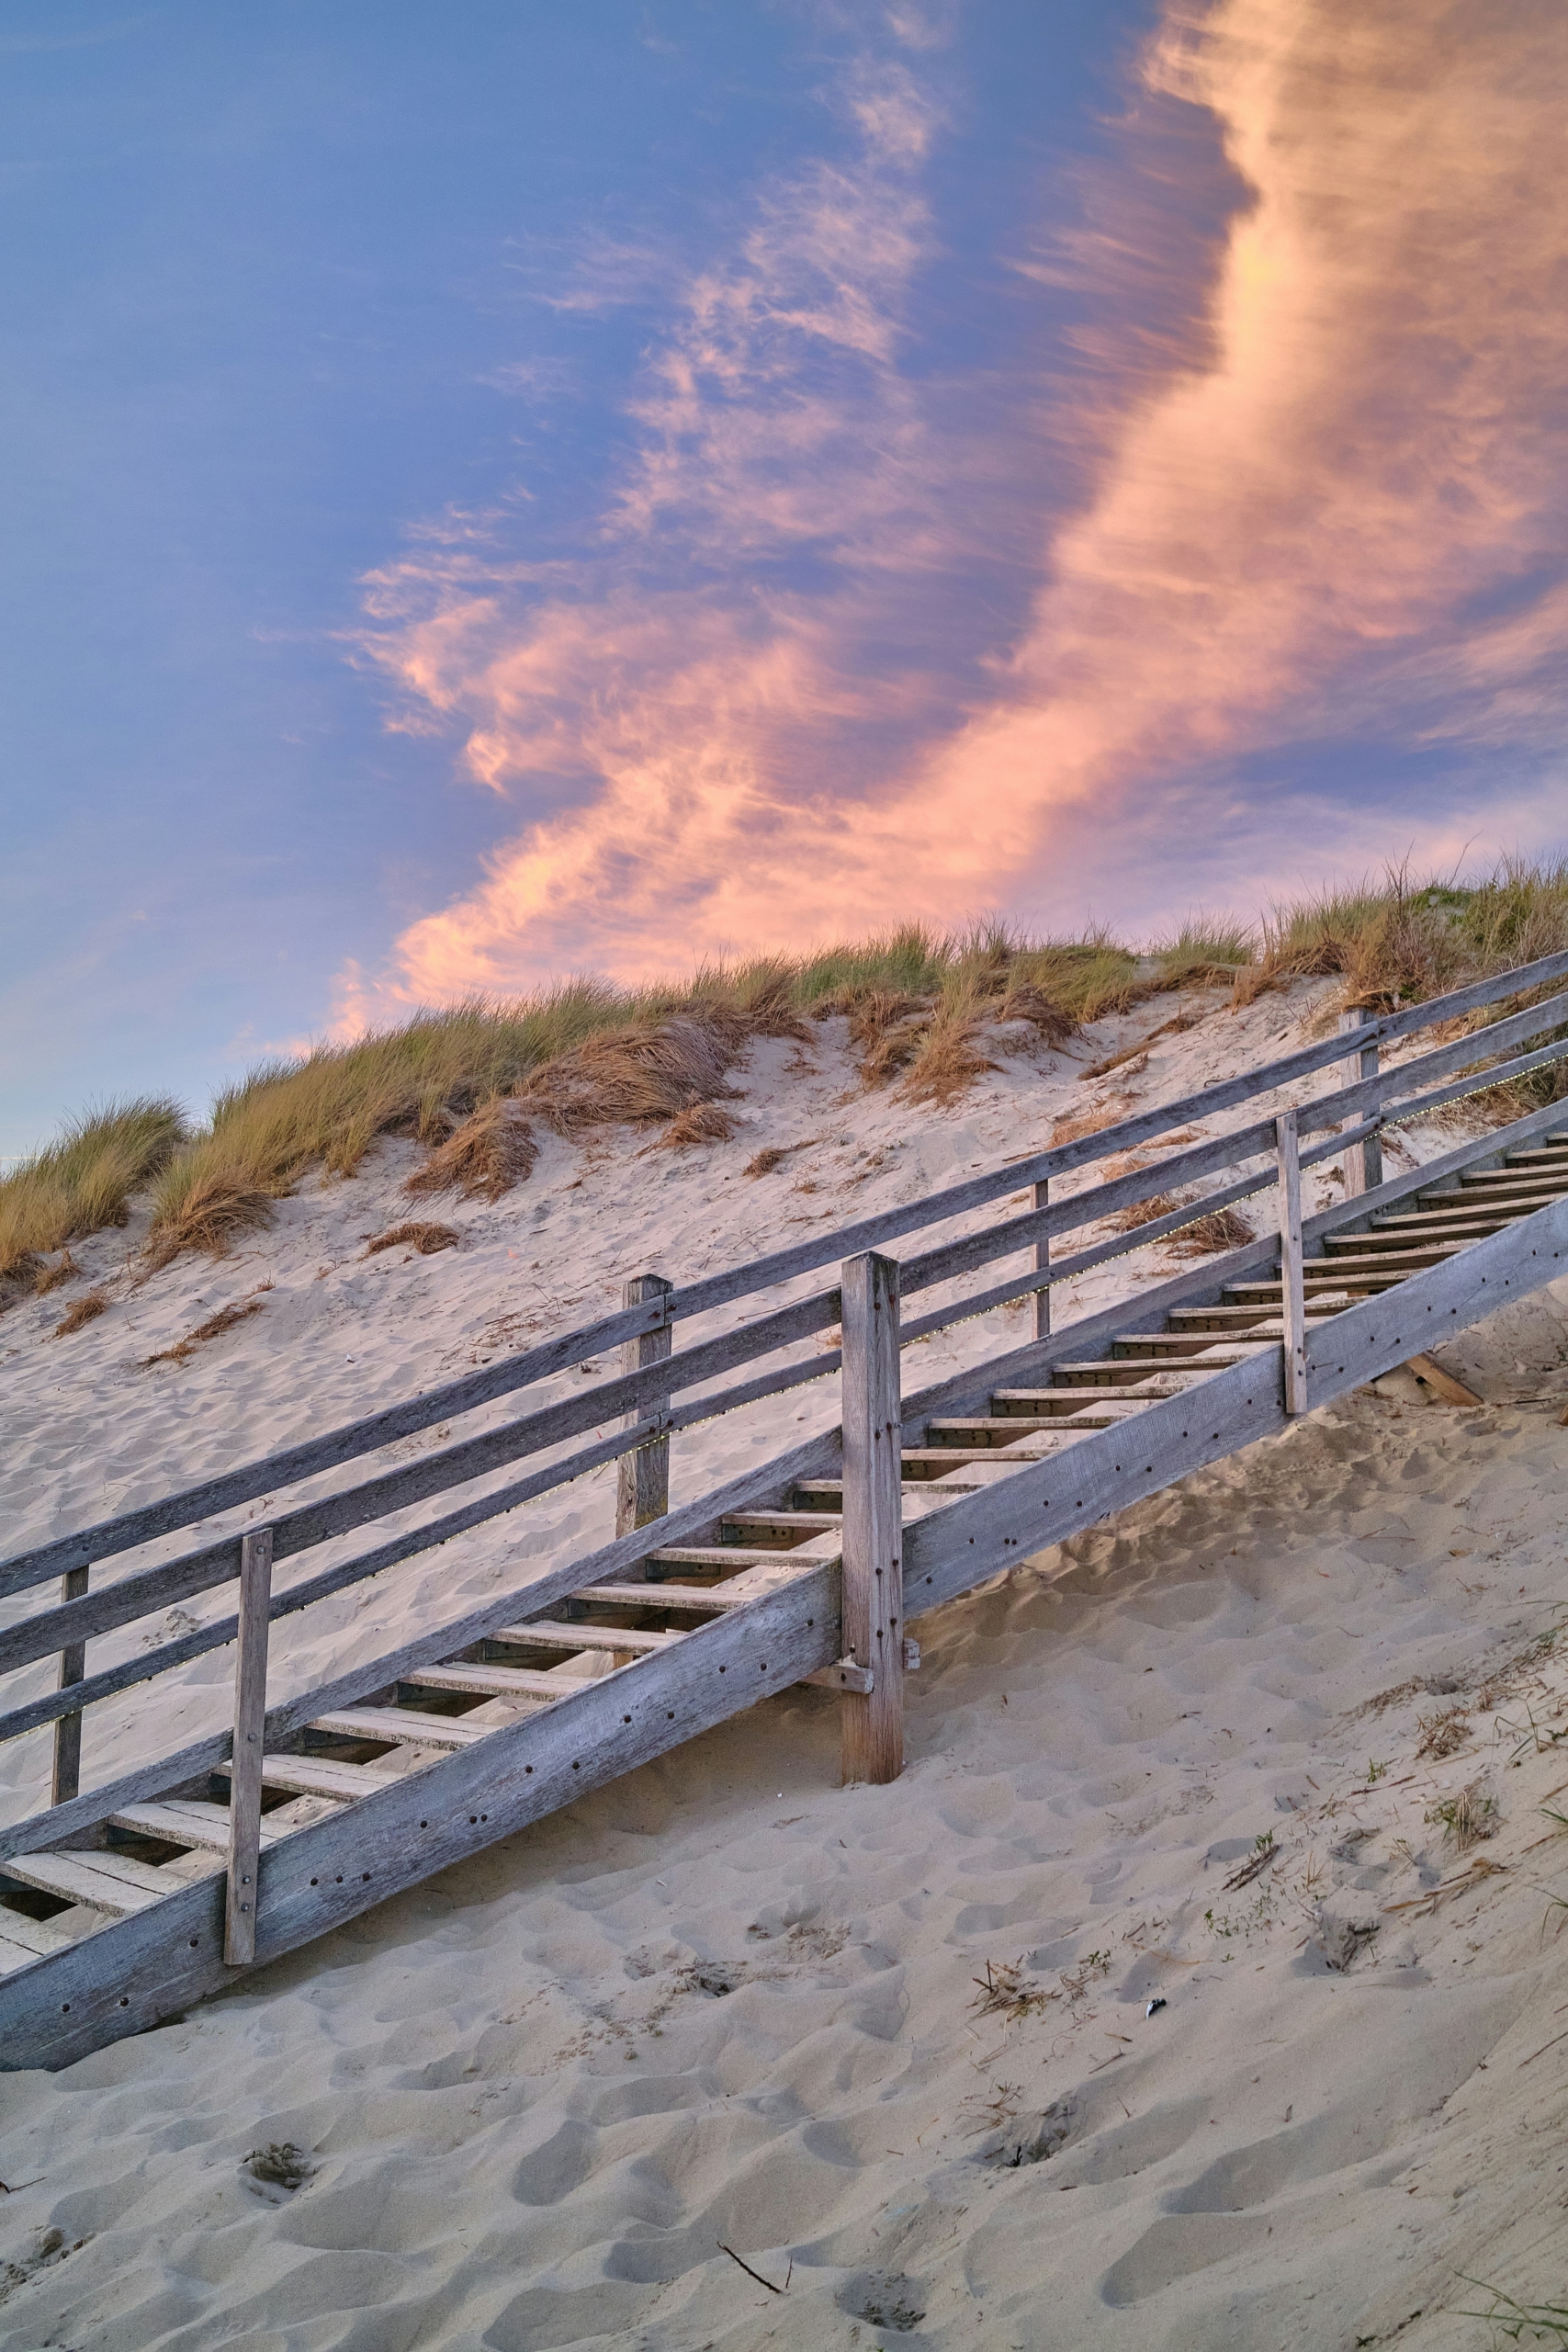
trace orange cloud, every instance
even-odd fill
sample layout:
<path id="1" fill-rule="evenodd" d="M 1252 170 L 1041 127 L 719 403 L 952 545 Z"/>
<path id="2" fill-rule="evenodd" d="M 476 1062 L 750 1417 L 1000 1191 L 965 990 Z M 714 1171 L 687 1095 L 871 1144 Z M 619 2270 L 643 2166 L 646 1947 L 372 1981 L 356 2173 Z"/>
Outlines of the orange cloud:
<path id="1" fill-rule="evenodd" d="M 1561 548 L 1567 316 L 1561 293 L 1568 199 L 1558 163 L 1566 74 L 1558 11 L 1539 0 L 1499 10 L 1421 0 L 1226 0 L 1170 10 L 1143 59 L 1124 168 L 1159 107 L 1201 109 L 1242 188 L 1216 255 L 1194 225 L 1189 251 L 1195 334 L 1089 374 L 1051 428 L 1094 469 L 1080 512 L 1053 528 L 1046 496 L 1019 496 L 1043 445 L 1015 417 L 1008 450 L 942 424 L 937 403 L 900 371 L 909 294 L 934 237 L 919 178 L 940 121 L 910 71 L 867 72 L 842 95 L 863 141 L 858 164 L 807 172 L 767 192 L 737 260 L 693 281 L 637 405 L 641 450 L 607 517 L 610 548 L 586 586 L 504 571 L 462 537 L 412 553 L 373 582 L 373 651 L 402 690 L 406 723 L 461 723 L 470 774 L 495 791 L 555 790 L 558 804 L 491 856 L 478 887 L 402 934 L 390 969 L 355 1008 L 522 983 L 577 963 L 628 973 L 682 968 L 702 949 L 768 945 L 922 913 L 940 922 L 984 905 L 1066 907 L 1052 861 L 1105 830 L 1157 841 L 1162 793 L 1185 827 L 1202 802 L 1202 777 L 1247 751 L 1341 729 L 1538 746 L 1561 720 L 1568 592 L 1534 583 Z M 1024 620 L 981 666 L 944 659 L 942 631 L 987 554 L 1034 573 Z M 1109 270 L 1141 257 L 1095 245 L 1092 220 L 1078 248 Z M 649 554 L 675 549 L 686 571 L 649 586 Z"/>

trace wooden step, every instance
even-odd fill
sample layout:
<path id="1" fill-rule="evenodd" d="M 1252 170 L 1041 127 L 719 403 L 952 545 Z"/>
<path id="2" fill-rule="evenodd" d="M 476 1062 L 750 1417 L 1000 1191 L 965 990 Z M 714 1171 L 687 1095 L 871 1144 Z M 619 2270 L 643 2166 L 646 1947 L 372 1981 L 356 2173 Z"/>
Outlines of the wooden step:
<path id="1" fill-rule="evenodd" d="M 155 1867 L 123 1855 L 94 1850 L 66 1853 L 38 1852 L 8 1858 L 1 1867 L 7 1877 L 75 1905 L 83 1905 L 118 1917 L 141 1911 L 188 1883 L 187 1880 L 172 1878 Z"/>
<path id="2" fill-rule="evenodd" d="M 711 1612 L 722 1611 L 737 1605 L 742 1597 L 719 1587 L 708 1588 L 660 1581 L 656 1583 L 613 1583 L 587 1587 L 572 1598 L 597 1607 L 635 1608 Z M 787 1547 L 778 1547 L 752 1564 L 771 1566 L 790 1556 Z M 838 1528 L 841 1519 L 825 1520 L 824 1523 Z"/>
<path id="3" fill-rule="evenodd" d="M 209 1800 L 171 1800 L 130 1806 L 110 1816 L 110 1826 L 187 1849 L 228 1854 L 231 1822 L 228 1808 Z M 264 1848 L 288 1835 L 288 1829 L 271 1828 L 265 1815 L 261 1823 L 261 1841 Z"/>
<path id="4" fill-rule="evenodd" d="M 932 1498 L 930 1482 L 923 1476 L 903 1482 L 901 1491 L 906 1501 L 924 1506 Z M 841 1495 L 843 1483 L 840 1480 L 822 1479 L 810 1481 L 802 1490 L 812 1494 Z M 974 1489 L 965 1487 L 960 1479 L 949 1483 L 944 1481 L 940 1499 L 956 1499 Z"/>
<path id="5" fill-rule="evenodd" d="M 1423 1212 L 1416 1216 L 1380 1216 L 1373 1220 L 1371 1233 L 1415 1235 L 1466 1230 L 1483 1223 L 1490 1227 L 1512 1220 L 1562 1200 L 1568 1186 L 1548 1193 L 1532 1192 L 1517 1197 L 1495 1196 Z"/>
<path id="6" fill-rule="evenodd" d="M 998 1448 L 949 1446 L 906 1450 L 902 1457 L 907 1476 L 929 1480 L 942 1476 L 949 1469 L 984 1463 L 1002 1468 L 1046 1459 L 1064 1447 L 1053 1442 L 1053 1432 L 1031 1441 L 1031 1449 L 1015 1453 Z"/>
<path id="7" fill-rule="evenodd" d="M 462 1692 L 479 1696 L 527 1698 L 552 1703 L 582 1688 L 581 1679 L 556 1673 L 478 1662 L 456 1662 L 412 1670 L 401 1677 L 402 1683 L 413 1688 Z"/>
<path id="8" fill-rule="evenodd" d="M 1054 1381 L 1064 1385 L 1087 1386 L 1140 1386 L 1150 1379 L 1150 1368 L 1146 1361 L 1105 1359 L 1084 1363 L 1059 1363 L 1052 1367 Z M 1189 1360 L 1157 1368 L 1163 1381 L 1203 1378 L 1211 1373 L 1246 1360 L 1247 1351 L 1222 1344 L 1198 1361 Z M 1149 1393 L 1155 1396 L 1172 1393 L 1168 1387 Z"/>
<path id="9" fill-rule="evenodd" d="M 750 1511 L 725 1516 L 722 1528 L 748 1532 L 759 1544 L 776 1531 L 781 1538 L 790 1542 L 838 1529 L 843 1514 L 825 1510 L 779 1510 Z"/>
<path id="10" fill-rule="evenodd" d="M 68 1948 L 76 1939 L 51 1920 L 39 1920 L 0 1903 L 0 1973 L 8 1973 L 14 1967 L 28 1964 L 31 1960 Z"/>
<path id="11" fill-rule="evenodd" d="M 1066 1390 L 1048 1389 L 1024 1390 L 1004 1389 L 992 1392 L 990 1401 L 993 1416 L 1015 1415 L 1021 1419 L 1032 1417 L 1070 1423 L 1077 1429 L 1111 1428 L 1149 1401 L 1156 1401 L 1169 1392 L 1163 1388 L 1151 1390 L 1146 1397 L 1123 1385 L 1109 1399 L 1086 1385 Z"/>
<path id="12" fill-rule="evenodd" d="M 1380 1227 L 1349 1236 L 1326 1236 L 1325 1260 L 1337 1266 L 1346 1260 L 1376 1259 L 1381 1261 L 1393 1254 L 1406 1260 L 1413 1252 L 1421 1254 L 1427 1263 L 1438 1262 L 1438 1253 L 1467 1245 L 1469 1241 L 1515 1219 L 1506 1214 L 1490 1218 L 1483 1216 L 1469 1220 L 1420 1221 L 1415 1229 L 1405 1227 L 1389 1232 Z"/>
<path id="13" fill-rule="evenodd" d="M 967 1445 L 1000 1451 L 1040 1432 L 1057 1432 L 1063 1426 L 1066 1416 L 1030 1416 L 1006 1414 L 936 1419 L 928 1424 L 919 1451 L 923 1453 L 939 1447 L 949 1448 Z"/>
<path id="14" fill-rule="evenodd" d="M 672 1646 L 689 1636 L 678 1632 L 638 1631 L 581 1623 L 576 1624 L 543 1619 L 502 1628 L 487 1637 L 497 1643 L 575 1653 L 599 1651 L 649 1654 Z M 765 1555 L 765 1565 L 773 1565 L 777 1555 Z"/>
<path id="15" fill-rule="evenodd" d="M 263 1758 L 263 1787 L 350 1801 L 396 1785 L 406 1774 L 324 1757 L 271 1754 Z M 216 1768 L 220 1777 L 231 1778 L 231 1766 L 226 1763 Z"/>
<path id="16" fill-rule="evenodd" d="M 751 1566 L 773 1566 L 784 1551 L 794 1547 L 724 1545 L 664 1546 L 648 1555 L 649 1584 L 657 1585 L 661 1578 L 650 1572 L 666 1568 L 704 1567 L 729 1574 Z M 838 1519 L 829 1523 L 837 1527 Z"/>
<path id="17" fill-rule="evenodd" d="M 1266 1336 L 1262 1327 L 1272 1324 L 1278 1337 L 1279 1317 L 1271 1315 L 1266 1303 L 1248 1305 L 1236 1304 L 1173 1309 L 1168 1318 L 1173 1327 L 1227 1331 L 1237 1334 Z M 1338 1299 L 1324 1295 L 1308 1301 L 1307 1312 L 1311 1319 L 1326 1321 L 1350 1305 L 1348 1294 Z"/>
<path id="18" fill-rule="evenodd" d="M 1111 1351 L 1113 1359 L 1136 1360 L 1166 1360 L 1175 1357 L 1194 1357 L 1227 1344 L 1224 1334 L 1187 1330 L 1178 1330 L 1160 1333 L 1129 1335 L 1113 1341 Z M 1234 1347 L 1238 1343 L 1233 1340 L 1228 1343 Z"/>
<path id="19" fill-rule="evenodd" d="M 313 1732 L 367 1741 L 457 1750 L 475 1745 L 495 1725 L 474 1725 L 458 1717 L 437 1715 L 413 1708 L 354 1706 L 315 1719 L 309 1728 Z"/>

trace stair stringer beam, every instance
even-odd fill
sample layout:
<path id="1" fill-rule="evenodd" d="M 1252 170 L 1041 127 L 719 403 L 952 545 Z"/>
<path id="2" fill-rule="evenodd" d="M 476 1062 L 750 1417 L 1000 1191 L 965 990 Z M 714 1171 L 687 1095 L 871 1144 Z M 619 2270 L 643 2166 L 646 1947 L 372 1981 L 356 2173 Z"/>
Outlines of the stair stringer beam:
<path id="1" fill-rule="evenodd" d="M 1025 1557 L 1033 1555 L 1247 1444 L 1297 1425 L 1284 1413 L 1282 1351 L 1274 1346 L 1138 1413 L 1117 1428 L 1086 1434 L 1074 1444 L 907 1528 L 905 1538 L 906 1607 L 908 1617 L 957 1597 Z M 1308 1329 L 1308 1397 L 1311 1410 L 1380 1375 L 1568 1272 L 1568 1200 L 1542 1208 L 1445 1261 Z"/>

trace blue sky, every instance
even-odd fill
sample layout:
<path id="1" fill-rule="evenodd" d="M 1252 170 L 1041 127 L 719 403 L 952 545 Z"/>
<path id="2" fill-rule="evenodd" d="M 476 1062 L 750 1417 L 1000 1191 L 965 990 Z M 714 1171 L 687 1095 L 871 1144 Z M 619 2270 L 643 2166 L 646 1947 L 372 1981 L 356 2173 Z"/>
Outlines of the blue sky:
<path id="1" fill-rule="evenodd" d="M 1551 158 L 1564 73 L 1552 13 L 1224 0 L 1180 28 L 1156 6 L 585 0 L 570 9 L 477 0 L 182 0 L 142 7 L 23 3 L 0 10 L 6 502 L 0 1151 L 21 1150 L 88 1098 L 172 1088 L 195 1107 L 263 1053 L 477 987 L 516 988 L 578 968 L 680 971 L 698 954 L 994 909 L 1066 931 L 1094 916 L 1140 929 L 1404 854 L 1438 862 L 1560 840 L 1562 200 Z"/>

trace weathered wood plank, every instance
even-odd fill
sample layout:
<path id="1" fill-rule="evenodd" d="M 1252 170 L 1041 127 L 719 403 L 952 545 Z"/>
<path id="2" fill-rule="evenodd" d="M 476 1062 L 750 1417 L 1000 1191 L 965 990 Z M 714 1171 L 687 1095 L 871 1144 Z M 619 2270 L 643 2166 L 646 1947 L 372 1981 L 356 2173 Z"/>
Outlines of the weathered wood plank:
<path id="1" fill-rule="evenodd" d="M 8 1949 L 3 1957 L 3 1964 L 7 1968 L 24 1964 L 29 1960 L 65 1950 L 75 1939 L 51 1922 L 37 1920 L 6 1905 L 0 1905 L 0 1939 Z"/>
<path id="2" fill-rule="evenodd" d="M 737 1605 L 737 1596 L 720 1587 L 697 1587 L 660 1580 L 656 1582 L 601 1584 L 584 1589 L 572 1597 L 597 1606 L 669 1609 L 672 1611 L 720 1611 Z M 776 1547 L 763 1556 L 768 1563 L 789 1560 L 790 1553 L 783 1547 Z"/>
<path id="3" fill-rule="evenodd" d="M 265 1740 L 270 1588 L 273 1550 L 272 1529 L 266 1528 L 248 1532 L 243 1540 L 230 1799 L 231 1838 L 228 1860 L 224 1958 L 230 1966 L 248 1966 L 255 1951 L 255 1905 L 259 1858 L 263 1760 Z"/>
<path id="4" fill-rule="evenodd" d="M 670 1445 L 666 1435 L 622 1456 L 618 1466 L 615 1533 L 623 1536 L 664 1515 L 668 1509 Z M 671 1357 L 673 1333 L 668 1321 L 658 1330 L 624 1342 L 623 1369 L 635 1372 Z M 665 1301 L 666 1311 L 674 1284 L 655 1272 L 631 1278 L 625 1285 L 623 1304 L 628 1309 Z M 642 1400 L 640 1410 L 660 1419 L 668 1414 L 671 1401 L 669 1392 Z"/>
<path id="5" fill-rule="evenodd" d="M 1305 1302 L 1301 1178 L 1296 1114 L 1293 1109 L 1284 1112 L 1276 1122 L 1285 1412 L 1294 1418 L 1307 1410 Z"/>
<path id="6" fill-rule="evenodd" d="M 1382 1181 L 1382 1138 L 1375 1135 L 1347 1146 L 1344 1157 L 1344 1179 L 1347 1196 L 1358 1194 L 1377 1187 Z M 1341 1034 L 1350 1035 L 1365 1028 L 1372 1017 L 1367 1007 L 1353 1007 L 1341 1013 L 1338 1025 Z M 1359 1076 L 1364 1080 L 1378 1076 L 1380 1064 L 1378 1046 L 1374 1044 L 1362 1048 L 1358 1057 Z"/>
<path id="7" fill-rule="evenodd" d="M 115 1917 L 146 1909 L 186 1882 L 167 1879 L 156 1868 L 120 1855 L 39 1852 L 11 1857 L 4 1866 L 6 1875 L 17 1883 Z"/>
<path id="8" fill-rule="evenodd" d="M 497 1664 L 460 1663 L 412 1668 L 398 1679 L 410 1687 L 490 1696 L 515 1696 L 551 1703 L 572 1693 L 573 1680 L 551 1670 L 518 1668 Z"/>
<path id="9" fill-rule="evenodd" d="M 873 1683 L 869 1692 L 845 1691 L 841 1705 L 841 1774 L 845 1782 L 886 1783 L 897 1778 L 903 1770 L 903 1632 L 899 1288 L 897 1261 L 872 1251 L 845 1261 L 841 1270 L 843 1389 L 842 1657 L 872 1670 Z"/>
<path id="10" fill-rule="evenodd" d="M 444 1716 L 410 1708 L 367 1706 L 340 1710 L 316 1718 L 310 1728 L 323 1734 L 409 1746 L 459 1749 L 468 1747 L 488 1736 L 493 1725 L 469 1724 L 460 1717 Z"/>
<path id="11" fill-rule="evenodd" d="M 527 1623 L 499 1626 L 489 1637 L 492 1641 L 570 1653 L 618 1651 L 650 1653 L 670 1647 L 690 1637 L 678 1632 L 646 1631 L 530 1619 Z M 649 1593 L 657 1593 L 660 1588 L 652 1585 Z"/>
<path id="12" fill-rule="evenodd" d="M 1052 1316 L 1050 1288 L 1043 1287 L 1034 1294 L 1034 1330 L 1036 1339 L 1043 1340 L 1050 1338 Z M 1049 1272 L 1051 1253 L 1049 1236 L 1036 1242 L 1034 1253 L 1034 1269 L 1037 1273 Z M 1032 1206 L 1038 1212 L 1050 1207 L 1050 1186 L 1048 1179 L 1043 1179 L 1032 1186 Z"/>
<path id="13" fill-rule="evenodd" d="M 52 1803 L 58 1805 L 79 1792 L 83 1718 L 79 1705 L 71 1712 L 60 1713 L 55 1722 L 52 1774 Z M 85 1680 L 85 1641 L 78 1641 L 63 1645 L 59 1661 L 58 1686 L 61 1691 L 73 1690 Z M 90 1571 L 86 1566 L 68 1571 L 62 1579 L 61 1602 L 76 1601 L 87 1593 Z"/>
<path id="14" fill-rule="evenodd" d="M 1443 1401 L 1452 1405 L 1474 1407 L 1482 1406 L 1486 1401 L 1438 1364 L 1426 1353 L 1417 1353 L 1410 1358 L 1406 1366 L 1419 1381 Z"/>
<path id="15" fill-rule="evenodd" d="M 208 1851 L 227 1857 L 231 1842 L 230 1809 L 209 1800 L 187 1799 L 129 1806 L 110 1816 L 110 1826 L 195 1850 Z M 264 1847 L 289 1832 L 270 1827 L 265 1815 L 260 1823 L 260 1841 Z"/>

